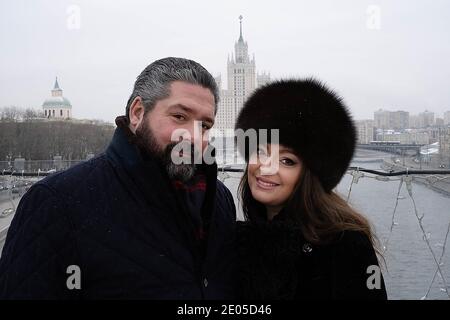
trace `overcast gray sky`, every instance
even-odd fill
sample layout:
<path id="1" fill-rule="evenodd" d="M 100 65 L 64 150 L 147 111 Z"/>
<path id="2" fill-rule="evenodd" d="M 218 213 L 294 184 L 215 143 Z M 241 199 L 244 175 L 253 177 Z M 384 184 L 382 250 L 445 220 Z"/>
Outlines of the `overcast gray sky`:
<path id="1" fill-rule="evenodd" d="M 191 58 L 201 63 L 214 75 L 221 73 L 225 83 L 227 55 L 232 52 L 239 35 L 239 15 L 243 14 L 243 35 L 249 46 L 249 52 L 255 54 L 257 71 L 269 71 L 273 78 L 314 76 L 325 81 L 342 95 L 357 119 L 372 118 L 374 109 L 382 108 L 393 110 L 400 109 L 415 113 L 428 109 L 441 117 L 443 112 L 450 109 L 450 35 L 450 1 L 400 0 L 378 1 L 353 0 L 279 1 L 210 1 L 100 1 L 0 0 L 0 107 L 12 105 L 39 108 L 50 93 L 56 75 L 66 97 L 73 103 L 73 117 L 101 119 L 112 122 L 115 116 L 122 114 L 136 76 L 153 60 L 168 56 L 177 56 Z"/>

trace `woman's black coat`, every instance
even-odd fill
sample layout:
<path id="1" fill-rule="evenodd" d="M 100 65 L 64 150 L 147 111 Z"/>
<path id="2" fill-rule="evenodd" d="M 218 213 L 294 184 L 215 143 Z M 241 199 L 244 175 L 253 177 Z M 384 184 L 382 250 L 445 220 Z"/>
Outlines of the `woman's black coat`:
<path id="1" fill-rule="evenodd" d="M 241 298 L 248 299 L 387 299 L 385 285 L 374 249 L 368 238 L 360 232 L 352 231 L 343 232 L 334 242 L 323 246 L 312 245 L 303 238 L 300 229 L 285 221 L 275 218 L 272 222 L 238 222 L 239 274 L 239 283 Z"/>

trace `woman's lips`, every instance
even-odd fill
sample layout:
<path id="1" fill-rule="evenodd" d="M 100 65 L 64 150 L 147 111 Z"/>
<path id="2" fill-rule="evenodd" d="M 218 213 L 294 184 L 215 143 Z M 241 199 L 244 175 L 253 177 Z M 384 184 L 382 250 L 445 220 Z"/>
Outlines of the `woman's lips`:
<path id="1" fill-rule="evenodd" d="M 270 190 L 280 185 L 269 180 L 260 178 L 261 177 L 256 177 L 256 181 L 258 186 L 259 187 L 263 189 Z"/>

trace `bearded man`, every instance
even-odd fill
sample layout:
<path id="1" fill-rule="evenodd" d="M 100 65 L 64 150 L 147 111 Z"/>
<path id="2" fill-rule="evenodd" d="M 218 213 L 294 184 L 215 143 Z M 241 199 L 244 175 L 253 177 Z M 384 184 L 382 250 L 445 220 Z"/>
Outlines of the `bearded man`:
<path id="1" fill-rule="evenodd" d="M 214 156 L 206 136 L 213 125 L 218 103 L 218 88 L 211 74 L 197 62 L 187 59 L 170 57 L 155 61 L 144 69 L 137 79 L 126 107 L 126 115 L 116 118 L 117 129 L 105 153 L 65 171 L 54 174 L 36 183 L 22 198 L 9 230 L 0 262 L 0 299 L 230 299 L 234 297 L 235 262 L 234 233 L 236 217 L 235 205 L 231 193 L 217 178 L 217 167 L 215 161 L 204 161 L 203 155 Z"/>

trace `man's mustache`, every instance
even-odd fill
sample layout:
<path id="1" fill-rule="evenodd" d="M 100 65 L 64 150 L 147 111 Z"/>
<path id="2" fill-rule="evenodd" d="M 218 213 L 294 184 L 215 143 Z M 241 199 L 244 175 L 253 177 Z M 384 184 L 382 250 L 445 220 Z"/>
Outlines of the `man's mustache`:
<path id="1" fill-rule="evenodd" d="M 184 141 L 170 143 L 166 148 L 166 152 L 164 153 L 168 156 L 172 159 L 176 159 L 186 164 L 193 164 L 202 159 L 202 151 L 195 147 L 195 144 L 188 140 L 182 140 Z"/>

